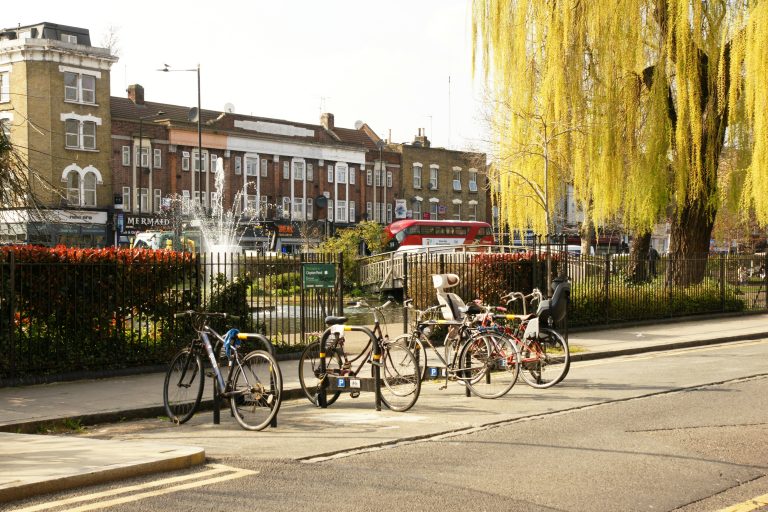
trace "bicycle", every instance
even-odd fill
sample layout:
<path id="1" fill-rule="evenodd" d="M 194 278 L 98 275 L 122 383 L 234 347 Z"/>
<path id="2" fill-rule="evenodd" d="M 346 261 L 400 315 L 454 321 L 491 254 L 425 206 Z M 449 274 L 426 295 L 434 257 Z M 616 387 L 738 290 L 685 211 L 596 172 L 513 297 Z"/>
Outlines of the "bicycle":
<path id="1" fill-rule="evenodd" d="M 421 386 L 416 358 L 406 346 L 390 341 L 388 334 L 382 332 L 380 318 L 384 317 L 382 310 L 391 305 L 392 299 L 381 306 L 370 306 L 364 300 L 347 304 L 352 307 L 368 307 L 374 312 L 374 329 L 346 325 L 347 317 L 328 316 L 325 321 L 328 328 L 323 335 L 327 341 L 324 354 L 320 352 L 322 339 L 309 344 L 302 353 L 299 363 L 299 379 L 302 390 L 311 403 L 318 405 L 318 394 L 322 387 L 327 385 L 329 378 L 360 376 L 366 364 L 371 364 L 371 375 L 375 378 L 378 366 L 381 383 L 379 387 L 381 402 L 391 410 L 401 412 L 407 411 L 415 404 L 419 397 Z M 362 351 L 351 359 L 345 349 L 345 341 L 344 332 L 353 330 L 364 332 L 370 337 Z M 340 396 L 341 390 L 326 391 L 326 406 L 332 405 Z M 357 398 L 360 393 L 357 389 L 350 392 L 351 398 Z"/>
<path id="2" fill-rule="evenodd" d="M 420 377 L 425 380 L 427 369 L 434 372 L 430 377 L 445 377 L 445 384 L 438 389 L 442 390 L 447 389 L 449 380 L 463 383 L 471 393 L 482 398 L 492 399 L 504 396 L 514 385 L 518 377 L 520 355 L 515 345 L 506 337 L 499 333 L 490 331 L 479 331 L 473 328 L 473 316 L 482 313 L 482 309 L 472 303 L 463 309 L 463 320 L 425 319 L 430 314 L 444 306 L 440 305 L 423 310 L 415 310 L 412 299 L 406 299 L 403 304 L 405 308 L 414 308 L 417 316 L 413 332 L 404 334 L 395 339 L 395 343 L 403 343 L 417 355 Z M 429 337 L 436 326 L 448 326 L 448 332 L 443 340 L 444 357 L 436 348 Z M 443 367 L 433 367 L 428 366 L 427 347 L 431 348 Z"/>
<path id="3" fill-rule="evenodd" d="M 271 351 L 271 345 L 265 337 L 259 334 L 240 333 L 237 329 L 231 329 L 222 336 L 206 324 L 209 318 L 238 319 L 225 313 L 204 312 L 190 310 L 174 314 L 174 318 L 188 316 L 197 335 L 188 346 L 180 350 L 172 359 L 164 380 L 163 397 L 166 413 L 173 422 L 181 424 L 191 419 L 200 406 L 205 378 L 203 359 L 205 353 L 211 365 L 211 376 L 215 377 L 214 384 L 221 396 L 229 399 L 232 414 L 242 428 L 255 431 L 264 429 L 276 416 L 281 405 L 283 385 L 282 375 L 276 359 L 270 352 L 263 350 L 253 350 L 241 358 L 238 349 L 242 341 L 250 339 L 261 342 Z M 222 355 L 226 360 L 229 371 L 225 381 L 218 363 Z"/>
<path id="4" fill-rule="evenodd" d="M 530 387 L 541 389 L 548 388 L 561 382 L 568 374 L 570 367 L 570 351 L 567 341 L 551 327 L 541 327 L 542 322 L 547 322 L 555 316 L 558 321 L 564 317 L 568 294 L 570 290 L 568 283 L 557 283 L 553 299 L 549 301 L 543 299 L 543 295 L 538 289 L 534 289 L 531 294 L 525 295 L 520 292 L 511 292 L 501 298 L 508 304 L 520 299 L 523 310 L 523 315 L 505 313 L 507 308 L 501 307 L 494 308 L 503 314 L 493 314 L 493 308 L 486 306 L 484 314 L 479 316 L 480 328 L 491 329 L 510 337 L 518 347 L 521 354 L 521 376 Z M 526 305 L 529 300 L 539 305 L 535 314 L 528 314 Z M 500 324 L 501 320 L 515 322 L 512 326 Z"/>

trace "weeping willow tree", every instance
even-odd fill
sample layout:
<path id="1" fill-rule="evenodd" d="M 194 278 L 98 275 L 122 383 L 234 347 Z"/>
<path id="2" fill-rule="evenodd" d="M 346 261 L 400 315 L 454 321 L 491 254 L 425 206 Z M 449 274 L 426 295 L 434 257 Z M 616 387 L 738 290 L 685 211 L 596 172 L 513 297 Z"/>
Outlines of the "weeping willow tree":
<path id="1" fill-rule="evenodd" d="M 493 130 L 499 162 L 490 178 L 502 221 L 515 228 L 532 227 L 542 232 L 548 227 L 545 214 L 537 203 L 519 192 L 529 182 L 545 184 L 548 205 L 562 201 L 563 183 L 573 183 L 575 196 L 587 209 L 590 222 L 600 225 L 617 219 L 635 233 L 648 233 L 658 221 L 669 219 L 672 225 L 670 279 L 683 285 L 703 278 L 705 261 L 690 259 L 706 254 L 719 202 L 717 174 L 724 147 L 734 147 L 742 157 L 733 173 L 744 213 L 752 209 L 761 225 L 768 223 L 768 90 L 768 0 L 619 0 L 604 2 L 577 0 L 473 0 L 473 37 L 475 48 L 473 67 L 482 67 L 494 100 Z M 520 147 L 543 147 L 540 125 L 530 120 L 540 118 L 563 135 L 547 141 L 547 158 L 542 151 L 521 154 Z"/>

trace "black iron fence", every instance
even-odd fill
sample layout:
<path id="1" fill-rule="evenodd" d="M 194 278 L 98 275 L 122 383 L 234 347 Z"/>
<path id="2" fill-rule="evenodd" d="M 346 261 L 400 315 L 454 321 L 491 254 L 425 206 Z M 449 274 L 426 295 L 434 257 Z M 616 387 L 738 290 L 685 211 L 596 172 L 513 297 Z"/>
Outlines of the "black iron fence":
<path id="1" fill-rule="evenodd" d="M 159 260 L 134 260 L 129 263 L 110 261 L 45 262 L 16 260 L 11 252 L 0 264 L 0 385 L 47 380 L 53 374 L 58 378 L 111 373 L 121 369 L 165 364 L 177 349 L 195 335 L 188 324 L 173 317 L 175 312 L 191 309 L 226 311 L 241 318 L 233 323 L 242 331 L 263 333 L 282 351 L 299 350 L 308 333 L 323 331 L 323 317 L 339 312 L 342 306 L 339 283 L 344 281 L 340 256 L 317 255 L 283 256 L 212 254 L 189 257 L 173 264 Z M 302 284 L 302 268 L 307 263 L 330 265 L 337 276 L 330 287 L 305 288 Z"/>

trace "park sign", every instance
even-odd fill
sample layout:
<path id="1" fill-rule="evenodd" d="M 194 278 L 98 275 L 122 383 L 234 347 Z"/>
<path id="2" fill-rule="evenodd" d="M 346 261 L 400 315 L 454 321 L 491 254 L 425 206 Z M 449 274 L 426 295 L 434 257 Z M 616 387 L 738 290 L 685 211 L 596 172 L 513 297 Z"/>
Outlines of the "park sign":
<path id="1" fill-rule="evenodd" d="M 336 279 L 336 268 L 335 264 L 305 263 L 303 266 L 303 280 L 305 288 L 334 288 Z"/>

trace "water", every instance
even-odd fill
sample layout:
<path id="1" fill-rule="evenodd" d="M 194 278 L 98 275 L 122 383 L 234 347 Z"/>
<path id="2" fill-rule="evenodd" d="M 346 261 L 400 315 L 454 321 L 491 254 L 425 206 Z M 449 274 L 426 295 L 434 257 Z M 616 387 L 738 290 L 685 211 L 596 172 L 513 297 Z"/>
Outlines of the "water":
<path id="1" fill-rule="evenodd" d="M 244 217 L 242 205 L 242 195 L 240 191 L 235 195 L 232 207 L 228 209 L 223 207 L 224 176 L 223 159 L 216 159 L 215 181 L 215 194 L 212 200 L 210 217 L 199 205 L 195 204 L 194 217 L 199 223 L 202 239 L 202 251 L 217 254 L 238 253 L 242 252 L 239 244 L 242 234 L 238 235 L 238 228 Z"/>

